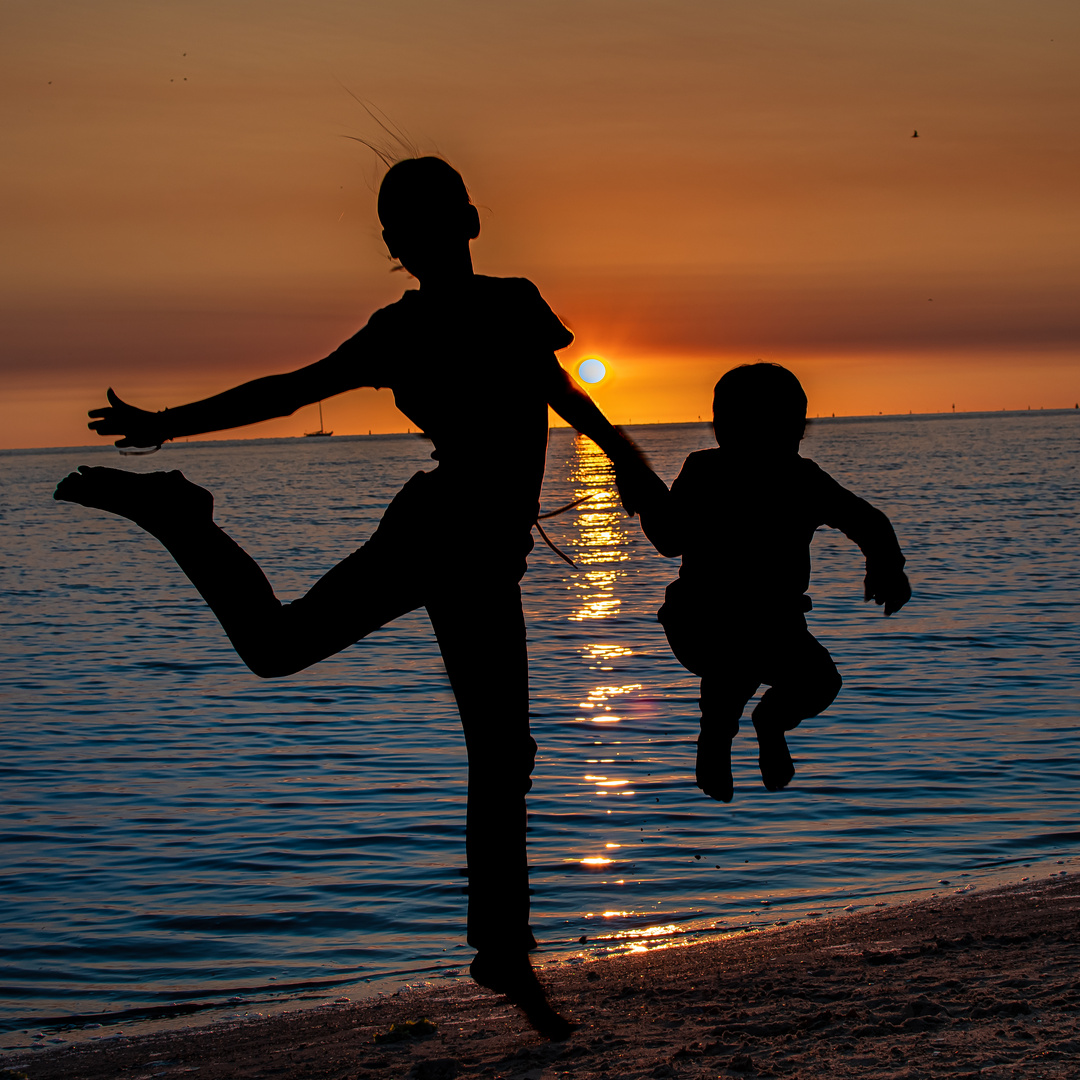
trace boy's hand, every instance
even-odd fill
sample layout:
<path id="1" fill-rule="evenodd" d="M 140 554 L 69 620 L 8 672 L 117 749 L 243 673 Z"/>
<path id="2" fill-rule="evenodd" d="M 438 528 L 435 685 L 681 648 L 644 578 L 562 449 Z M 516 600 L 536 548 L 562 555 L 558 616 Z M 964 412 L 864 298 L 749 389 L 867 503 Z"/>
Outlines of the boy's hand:
<path id="1" fill-rule="evenodd" d="M 113 445 L 122 448 L 159 446 L 170 437 L 163 429 L 161 414 L 140 409 L 125 402 L 110 388 L 106 391 L 110 406 L 89 411 L 88 415 L 94 419 L 87 426 L 101 436 L 120 435 Z"/>
<path id="2" fill-rule="evenodd" d="M 877 604 L 884 607 L 884 615 L 888 616 L 897 611 L 911 598 L 911 589 L 905 574 L 901 570 L 887 574 L 867 573 L 864 584 L 864 602 L 872 600 Z"/>

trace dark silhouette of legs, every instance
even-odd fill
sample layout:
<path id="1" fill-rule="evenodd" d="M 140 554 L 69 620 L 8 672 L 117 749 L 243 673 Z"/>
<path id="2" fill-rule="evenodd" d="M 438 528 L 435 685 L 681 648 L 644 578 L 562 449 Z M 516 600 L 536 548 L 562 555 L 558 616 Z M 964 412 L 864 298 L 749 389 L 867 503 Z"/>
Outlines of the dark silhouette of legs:
<path id="1" fill-rule="evenodd" d="M 726 803 L 732 801 L 734 784 L 731 767 L 731 744 L 738 732 L 740 718 L 747 702 L 756 691 L 760 682 L 751 675 L 740 678 L 736 672 L 730 677 L 702 677 L 699 705 L 701 711 L 700 732 L 697 745 L 696 784 L 709 797 Z"/>
<path id="2" fill-rule="evenodd" d="M 462 720 L 469 760 L 466 848 L 469 877 L 468 941 L 478 950 L 474 975 L 479 983 L 510 997 L 541 1032 L 558 1039 L 569 1034 L 569 1025 L 551 1009 L 527 959 L 535 943 L 530 931 L 525 805 L 536 748 L 529 732 L 527 651 L 518 580 L 524 569 L 523 552 L 488 559 L 440 537 L 439 488 L 430 474 L 417 474 L 393 501 L 371 540 L 328 572 L 301 599 L 282 605 L 256 562 L 212 520 L 213 496 L 176 472 L 138 475 L 111 469 L 84 468 L 61 481 L 54 497 L 121 514 L 151 532 L 169 551 L 214 612 L 241 658 L 255 674 L 269 678 L 295 673 L 343 649 L 398 616 L 424 605 L 437 637 Z"/>
<path id="3" fill-rule="evenodd" d="M 469 761 L 469 791 L 467 813 L 467 856 L 469 875 L 468 941 L 477 950 L 506 950 L 523 957 L 534 944 L 528 925 L 528 876 L 525 845 L 526 799 L 537 746 L 529 733 L 527 684 L 528 672 L 524 622 L 517 583 L 466 582 L 466 588 L 446 588 L 426 604 L 461 715 Z"/>
<path id="4" fill-rule="evenodd" d="M 671 646 L 678 661 L 701 678 L 701 730 L 697 746 L 696 785 L 715 800 L 729 803 L 733 796 L 730 747 L 746 704 L 763 682 L 770 686 L 751 714 L 759 744 L 759 766 L 764 786 L 772 792 L 788 786 L 795 771 L 784 733 L 828 707 L 838 694 L 842 681 L 827 650 L 807 630 L 802 616 L 781 616 L 771 624 L 733 614 L 712 622 L 665 610 L 664 625 Z"/>
<path id="5" fill-rule="evenodd" d="M 367 544 L 326 574 L 302 599 L 282 605 L 257 563 L 213 521 L 213 496 L 178 472 L 134 474 L 115 469 L 82 467 L 59 484 L 54 497 L 117 513 L 137 523 L 162 543 L 212 609 L 242 660 L 261 678 L 291 675 L 339 651 L 394 618 L 423 604 L 422 598 L 401 587 L 406 575 L 382 572 L 389 568 L 374 565 L 379 552 Z"/>
<path id="6" fill-rule="evenodd" d="M 801 634 L 790 635 L 783 648 L 771 651 L 761 669 L 762 681 L 771 685 L 753 711 L 752 718 L 759 745 L 759 766 L 764 786 L 772 792 L 786 787 L 796 772 L 784 734 L 795 727 L 803 720 L 818 715 L 832 703 L 842 686 L 842 680 L 829 653 L 805 628 Z"/>
<path id="7" fill-rule="evenodd" d="M 699 701 L 701 716 L 695 768 L 696 785 L 709 797 L 725 803 L 732 801 L 734 788 L 731 764 L 731 744 L 739 729 L 740 718 L 747 702 L 754 694 L 760 682 L 751 670 L 728 663 L 734 644 L 714 626 L 699 620 L 675 617 L 669 614 L 664 621 L 665 632 L 676 658 L 686 667 L 701 678 L 701 694 Z"/>
<path id="8" fill-rule="evenodd" d="M 551 1039 L 565 1039 L 574 1028 L 552 1009 L 527 957 L 536 944 L 528 927 L 529 911 L 525 797 L 530 788 L 536 745 L 529 732 L 525 627 L 517 582 L 466 581 L 464 586 L 443 588 L 427 605 L 459 709 L 468 749 L 469 777 L 466 844 L 469 879 L 468 942 L 478 951 L 469 972 L 477 983 L 504 995 L 521 1008 L 536 1029 Z"/>

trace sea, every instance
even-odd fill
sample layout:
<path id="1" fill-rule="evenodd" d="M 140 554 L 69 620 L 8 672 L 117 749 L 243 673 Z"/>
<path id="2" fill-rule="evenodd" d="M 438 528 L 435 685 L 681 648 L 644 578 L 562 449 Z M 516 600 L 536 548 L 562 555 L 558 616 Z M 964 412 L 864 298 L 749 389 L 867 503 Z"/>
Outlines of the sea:
<path id="1" fill-rule="evenodd" d="M 149 1023 L 189 1023 L 329 1003 L 462 976 L 472 955 L 464 941 L 465 752 L 455 708 L 426 613 L 418 610 L 296 677 L 262 682 L 244 668 L 200 598 L 157 543 L 127 521 L 50 499 L 57 480 L 83 462 L 146 471 L 177 468 L 215 493 L 218 521 L 256 557 L 283 599 L 295 598 L 370 535 L 391 497 L 416 470 L 432 467 L 429 443 L 413 435 L 172 443 L 153 456 L 121 458 L 111 447 L 0 451 L 2 881 L 0 931 L 0 1045 L 11 1047 L 123 1036 Z M 914 599 L 890 619 L 862 599 L 862 554 L 842 534 L 823 528 L 814 537 L 811 630 L 832 652 L 845 681 L 836 703 L 790 736 L 797 776 L 783 793 L 762 788 L 750 724 L 734 743 L 735 801 L 710 801 L 693 785 L 697 682 L 672 656 L 655 615 L 679 562 L 658 556 L 620 506 L 609 464 L 592 442 L 564 428 L 551 431 L 543 510 L 591 497 L 543 525 L 573 567 L 538 539 L 522 586 L 530 648 L 532 729 L 540 747 L 529 806 L 532 909 L 540 969 L 922 897 L 1080 869 L 1080 758 L 1077 687 L 1080 664 L 1080 411 L 820 419 L 811 423 L 802 452 L 890 516 L 906 553 Z M 706 423 L 629 428 L 660 474 L 670 482 L 688 453 L 713 444 Z M 487 505 L 482 475 L 475 494 L 441 529 L 485 544 Z M 754 506 L 730 527 L 754 532 Z"/>

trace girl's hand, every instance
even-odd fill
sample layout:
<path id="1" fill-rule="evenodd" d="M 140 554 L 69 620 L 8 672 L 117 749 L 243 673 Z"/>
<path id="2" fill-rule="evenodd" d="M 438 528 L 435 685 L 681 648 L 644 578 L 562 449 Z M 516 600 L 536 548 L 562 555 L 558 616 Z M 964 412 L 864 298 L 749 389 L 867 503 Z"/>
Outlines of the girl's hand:
<path id="1" fill-rule="evenodd" d="M 644 459 L 637 455 L 628 455 L 615 463 L 616 479 L 617 486 L 624 509 L 631 516 L 640 513 L 656 512 L 665 505 L 669 493 L 666 485 L 652 470 Z"/>
<path id="2" fill-rule="evenodd" d="M 94 419 L 87 426 L 101 436 L 121 435 L 113 444 L 119 448 L 159 446 L 169 438 L 163 427 L 161 414 L 143 410 L 124 402 L 110 387 L 107 391 L 109 406 L 89 411 L 88 415 Z"/>

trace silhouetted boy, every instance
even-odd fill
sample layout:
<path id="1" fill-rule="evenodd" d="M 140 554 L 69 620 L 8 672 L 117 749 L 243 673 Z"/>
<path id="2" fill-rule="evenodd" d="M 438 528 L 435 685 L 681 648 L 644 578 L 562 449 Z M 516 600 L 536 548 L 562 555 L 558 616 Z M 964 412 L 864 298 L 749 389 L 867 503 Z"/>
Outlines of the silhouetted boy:
<path id="1" fill-rule="evenodd" d="M 865 600 L 875 600 L 889 616 L 911 598 L 901 551 L 887 516 L 844 488 L 798 451 L 806 423 L 806 397 L 795 375 L 777 364 L 758 363 L 729 370 L 714 387 L 714 431 L 719 447 L 690 454 L 669 493 L 652 494 L 640 511 L 643 530 L 662 555 L 684 557 L 679 578 L 669 586 L 659 616 L 678 661 L 701 678 L 701 725 L 696 764 L 696 784 L 711 797 L 727 803 L 732 799 L 731 747 L 744 707 L 762 683 L 770 685 L 751 715 L 759 743 L 759 764 L 764 785 L 769 791 L 783 789 L 795 774 L 784 733 L 824 710 L 836 697 L 842 681 L 827 650 L 807 630 L 804 613 L 809 611 L 810 545 L 815 530 L 823 524 L 842 530 L 866 555 Z"/>
<path id="2" fill-rule="evenodd" d="M 130 406 L 109 391 L 110 407 L 91 412 L 98 435 L 122 435 L 116 446 L 153 446 L 175 437 L 225 429 L 290 414 L 300 407 L 357 387 L 391 387 L 400 410 L 433 441 L 438 468 L 414 475 L 390 504 L 373 536 L 293 603 L 281 604 L 257 564 L 213 522 L 213 496 L 176 472 L 141 474 L 85 466 L 61 481 L 55 497 L 129 517 L 163 543 L 211 607 L 243 661 L 262 678 L 290 675 L 341 650 L 406 612 L 425 606 L 437 637 L 462 720 L 469 762 L 466 844 L 469 879 L 468 941 L 478 950 L 470 971 L 479 983 L 511 996 L 542 1031 L 563 1036 L 567 1025 L 549 1009 L 531 967 L 525 805 L 536 746 L 529 733 L 526 641 L 519 586 L 538 513 L 548 434 L 548 406 L 599 444 L 615 464 L 623 490 L 656 480 L 636 451 L 573 382 L 553 355 L 573 338 L 526 279 L 484 277 L 473 272 L 469 242 L 479 234 L 480 221 L 460 174 L 439 158 L 401 160 L 388 171 L 379 189 L 378 210 L 388 250 L 421 284 L 375 314 L 359 332 L 327 358 L 291 373 L 259 379 L 199 402 L 153 414 Z"/>

